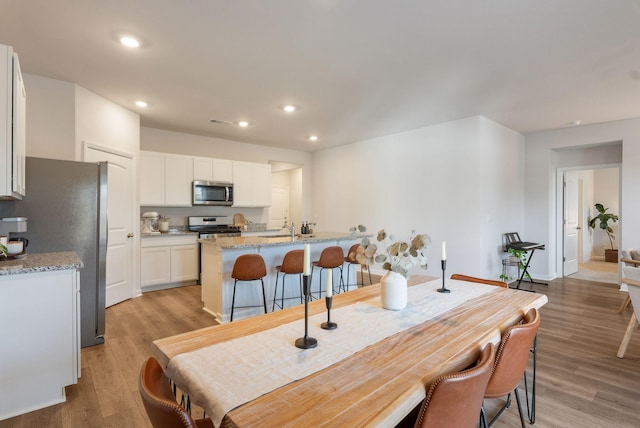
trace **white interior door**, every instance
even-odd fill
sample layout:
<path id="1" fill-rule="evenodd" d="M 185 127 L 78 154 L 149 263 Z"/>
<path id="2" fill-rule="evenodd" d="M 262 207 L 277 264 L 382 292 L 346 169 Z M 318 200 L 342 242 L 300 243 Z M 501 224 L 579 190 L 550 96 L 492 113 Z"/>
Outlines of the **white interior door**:
<path id="1" fill-rule="evenodd" d="M 133 275 L 134 254 L 132 213 L 134 208 L 133 199 L 133 162 L 131 158 L 122 154 L 110 152 L 107 148 L 103 148 L 85 145 L 84 152 L 84 162 L 108 162 L 108 186 L 107 195 L 108 241 L 106 263 L 106 307 L 110 306 L 133 297 L 133 290 L 134 286 Z"/>
<path id="2" fill-rule="evenodd" d="M 564 174 L 564 234 L 563 245 L 564 249 L 563 276 L 567 276 L 577 272 L 578 268 L 579 226 L 579 193 L 578 178 L 569 174 Z"/>
<path id="3" fill-rule="evenodd" d="M 269 220 L 268 227 L 273 229 L 282 227 L 285 222 L 285 218 L 288 217 L 289 209 L 289 189 L 285 188 L 273 187 L 272 192 L 271 205 L 269 209 Z M 290 219 L 288 218 L 286 220 L 290 225 Z"/>

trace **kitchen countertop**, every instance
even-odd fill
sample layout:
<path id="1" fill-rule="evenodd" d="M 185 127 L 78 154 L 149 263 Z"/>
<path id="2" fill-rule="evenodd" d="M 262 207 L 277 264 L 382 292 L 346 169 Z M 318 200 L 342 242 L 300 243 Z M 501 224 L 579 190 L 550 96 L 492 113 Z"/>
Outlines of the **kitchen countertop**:
<path id="1" fill-rule="evenodd" d="M 32 253 L 28 253 L 22 258 L 12 260 L 8 260 L 3 257 L 0 260 L 0 276 L 5 275 L 11 275 L 49 271 L 76 269 L 83 268 L 83 263 L 75 252 L 71 251 L 67 252 Z"/>
<path id="2" fill-rule="evenodd" d="M 141 233 L 141 236 L 144 238 L 171 237 L 186 236 L 198 236 L 198 232 L 194 232 L 190 231 L 186 230 L 188 231 L 171 231 L 167 233 L 161 233 L 153 234 L 145 233 Z"/>
<path id="3" fill-rule="evenodd" d="M 351 240 L 355 240 L 365 236 L 365 235 L 354 236 L 349 233 L 340 233 L 323 232 L 305 236 L 301 236 L 292 241 L 290 236 L 281 236 L 267 237 L 251 236 L 229 237 L 213 238 L 199 239 L 198 242 L 207 245 L 219 246 L 222 249 L 231 249 L 255 247 L 270 246 L 280 246 L 303 243 L 310 243 L 332 241 Z"/>

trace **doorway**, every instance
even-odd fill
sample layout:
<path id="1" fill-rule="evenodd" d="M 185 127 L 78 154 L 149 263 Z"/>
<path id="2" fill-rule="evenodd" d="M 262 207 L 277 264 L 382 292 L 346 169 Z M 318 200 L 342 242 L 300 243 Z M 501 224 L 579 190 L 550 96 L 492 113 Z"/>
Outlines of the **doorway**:
<path id="1" fill-rule="evenodd" d="M 600 203 L 611 213 L 618 214 L 620 205 L 620 165 L 604 165 L 596 167 L 583 168 L 577 167 L 562 169 L 563 192 L 561 228 L 562 232 L 562 276 L 602 282 L 617 283 L 618 277 L 618 263 L 605 262 L 605 248 L 617 248 L 617 239 L 610 241 L 607 233 L 596 225 L 593 229 L 589 227 L 589 220 L 597 214 L 595 204 Z M 620 226 L 619 222 L 610 224 L 613 230 L 613 236 L 617 237 Z"/>
<path id="2" fill-rule="evenodd" d="M 277 228 L 288 227 L 293 223 L 298 230 L 303 221 L 302 214 L 302 165 L 294 163 L 284 162 L 270 161 L 272 169 L 272 204 L 269 210 L 269 228 Z"/>

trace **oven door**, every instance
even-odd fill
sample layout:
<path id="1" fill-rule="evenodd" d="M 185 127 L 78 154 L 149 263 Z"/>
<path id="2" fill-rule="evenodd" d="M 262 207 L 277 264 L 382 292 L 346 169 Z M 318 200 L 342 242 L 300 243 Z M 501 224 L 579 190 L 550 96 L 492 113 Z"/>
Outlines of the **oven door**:
<path id="1" fill-rule="evenodd" d="M 205 181 L 199 181 L 193 181 L 192 192 L 192 206 L 207 205 L 230 206 L 233 204 L 233 185 L 230 183 L 221 183 Z"/>

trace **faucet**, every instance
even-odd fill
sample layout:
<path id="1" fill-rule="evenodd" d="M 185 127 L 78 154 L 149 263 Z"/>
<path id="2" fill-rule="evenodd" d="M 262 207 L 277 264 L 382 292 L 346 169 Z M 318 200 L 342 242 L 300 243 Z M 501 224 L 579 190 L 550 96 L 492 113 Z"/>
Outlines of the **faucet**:
<path id="1" fill-rule="evenodd" d="M 291 234 L 291 239 L 294 240 L 295 240 L 295 226 L 293 221 L 292 220 L 290 228 Z"/>

